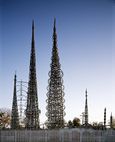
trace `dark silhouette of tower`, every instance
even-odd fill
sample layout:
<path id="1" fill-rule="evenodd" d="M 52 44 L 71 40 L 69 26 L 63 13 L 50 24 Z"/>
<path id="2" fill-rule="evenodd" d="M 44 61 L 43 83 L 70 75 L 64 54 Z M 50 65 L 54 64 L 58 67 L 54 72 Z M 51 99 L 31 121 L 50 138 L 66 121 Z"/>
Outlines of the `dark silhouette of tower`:
<path id="1" fill-rule="evenodd" d="M 86 88 L 85 95 L 86 98 L 85 103 L 85 124 L 83 125 L 88 126 L 88 107 L 87 94 L 87 90 Z"/>
<path id="2" fill-rule="evenodd" d="M 106 107 L 104 110 L 104 128 L 106 128 Z"/>
<path id="3" fill-rule="evenodd" d="M 110 128 L 113 128 L 113 117 L 111 112 L 110 121 Z"/>
<path id="4" fill-rule="evenodd" d="M 47 112 L 46 114 L 48 118 L 48 128 L 52 129 L 55 128 L 63 128 L 64 126 L 64 118 L 65 114 L 64 109 L 65 109 L 64 102 L 65 101 L 64 98 L 64 94 L 63 89 L 64 89 L 62 77 L 63 77 L 63 73 L 61 69 L 61 66 L 59 62 L 59 58 L 57 45 L 57 41 L 56 26 L 56 21 L 54 18 L 53 38 L 53 43 L 52 54 L 51 63 L 50 65 L 51 69 L 49 73 L 49 77 L 50 77 L 48 81 L 49 85 L 48 87 L 48 91 L 47 95 L 48 99 L 45 101 L 48 103 L 47 108 Z"/>
<path id="5" fill-rule="evenodd" d="M 19 118 L 18 109 L 17 100 L 16 87 L 16 75 L 15 73 L 14 80 L 14 86 L 13 99 L 12 108 L 11 121 L 11 129 L 18 129 L 19 127 Z"/>
<path id="6" fill-rule="evenodd" d="M 26 115 L 26 128 L 29 129 L 38 129 L 39 127 L 39 114 L 38 103 L 37 88 L 36 70 L 36 64 L 35 49 L 34 31 L 34 20 L 32 23 L 32 36 L 31 49 L 30 60 L 29 75 L 28 90 L 27 102 Z"/>

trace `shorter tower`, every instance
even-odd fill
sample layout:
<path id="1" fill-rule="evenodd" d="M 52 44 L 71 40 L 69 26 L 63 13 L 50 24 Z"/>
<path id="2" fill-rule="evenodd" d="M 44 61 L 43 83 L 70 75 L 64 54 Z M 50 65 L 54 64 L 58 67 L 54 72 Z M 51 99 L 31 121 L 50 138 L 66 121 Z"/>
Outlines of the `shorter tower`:
<path id="1" fill-rule="evenodd" d="M 110 121 L 110 128 L 113 128 L 113 117 L 111 112 Z"/>
<path id="2" fill-rule="evenodd" d="M 104 110 L 104 128 L 106 128 L 106 107 Z"/>
<path id="3" fill-rule="evenodd" d="M 85 103 L 85 124 L 83 125 L 88 126 L 88 105 L 87 94 L 87 90 L 86 88 L 85 95 L 86 98 Z"/>
<path id="4" fill-rule="evenodd" d="M 11 128 L 14 129 L 18 129 L 19 127 L 19 118 L 18 109 L 17 100 L 16 87 L 16 75 L 15 73 L 14 80 L 14 88 L 13 99 L 12 108 L 11 121 Z"/>

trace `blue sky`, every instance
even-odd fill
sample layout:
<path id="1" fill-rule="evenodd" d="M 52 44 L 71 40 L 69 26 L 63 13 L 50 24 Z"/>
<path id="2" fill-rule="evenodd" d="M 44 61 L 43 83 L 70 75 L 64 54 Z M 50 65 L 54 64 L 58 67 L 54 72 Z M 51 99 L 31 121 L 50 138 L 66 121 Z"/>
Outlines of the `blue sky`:
<path id="1" fill-rule="evenodd" d="M 48 73 L 50 70 L 51 57 L 52 43 L 52 36 L 53 22 L 55 16 L 56 18 L 56 23 L 58 39 L 58 44 L 61 67 L 64 73 L 65 98 L 66 114 L 65 118 L 67 121 L 75 117 L 79 117 L 84 110 L 85 96 L 85 90 L 87 87 L 88 91 L 89 117 L 89 122 L 96 121 L 103 121 L 103 112 L 105 107 L 107 107 L 107 118 L 109 121 L 109 116 L 112 111 L 115 117 L 115 102 L 114 104 L 115 96 L 115 46 L 114 48 L 115 40 L 115 17 L 114 13 L 115 13 L 114 1 L 110 0 L 88 0 L 86 3 L 86 0 L 16 0 L 4 0 L 0 2 L 0 32 L 0 55 L 0 66 L 3 68 L 0 68 L 0 87 L 0 107 L 7 107 L 11 108 L 12 103 L 13 87 L 13 78 L 16 69 L 18 80 L 28 81 L 29 64 L 31 43 L 31 26 L 33 18 L 35 22 L 35 32 L 37 67 L 38 90 L 39 106 L 41 110 L 41 114 L 40 119 L 43 123 L 46 119 L 45 113 L 46 111 L 46 97 L 48 82 Z"/>

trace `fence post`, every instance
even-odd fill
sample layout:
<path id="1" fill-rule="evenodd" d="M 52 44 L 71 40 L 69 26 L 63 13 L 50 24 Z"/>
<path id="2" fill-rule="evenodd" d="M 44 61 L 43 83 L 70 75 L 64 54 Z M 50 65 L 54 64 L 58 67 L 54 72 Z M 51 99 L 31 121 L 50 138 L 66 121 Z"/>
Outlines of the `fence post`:
<path id="1" fill-rule="evenodd" d="M 82 130 L 80 130 L 80 142 L 82 142 Z"/>
<path id="2" fill-rule="evenodd" d="M 2 142 L 1 139 L 1 129 L 0 132 L 0 142 Z"/>
<path id="3" fill-rule="evenodd" d="M 14 130 L 14 142 L 17 142 L 16 132 L 18 131 Z"/>
<path id="4" fill-rule="evenodd" d="M 28 138 L 30 138 L 29 141 L 29 142 L 33 142 L 31 140 L 31 130 L 30 128 L 29 133 L 30 137 Z"/>

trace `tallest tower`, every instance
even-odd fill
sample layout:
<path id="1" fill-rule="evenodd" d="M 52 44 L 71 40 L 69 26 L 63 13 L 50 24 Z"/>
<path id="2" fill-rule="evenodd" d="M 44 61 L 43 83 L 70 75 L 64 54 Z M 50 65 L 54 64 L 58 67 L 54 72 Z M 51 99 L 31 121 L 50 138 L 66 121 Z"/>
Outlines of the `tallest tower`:
<path id="1" fill-rule="evenodd" d="M 26 115 L 26 128 L 29 129 L 38 129 L 39 127 L 39 115 L 38 102 L 37 89 L 37 85 L 36 70 L 36 64 L 35 49 L 34 31 L 34 20 L 32 23 L 32 34 L 31 49 L 30 60 L 29 75 L 28 90 L 27 102 Z"/>
<path id="2" fill-rule="evenodd" d="M 61 65 L 60 65 L 58 52 L 57 43 L 56 25 L 56 20 L 54 20 L 53 37 L 53 45 L 52 52 L 51 63 L 50 65 L 51 69 L 49 73 L 49 77 L 50 77 L 48 81 L 49 84 L 48 89 L 47 98 L 48 96 L 46 103 L 47 101 L 47 114 L 46 114 L 48 118 L 48 128 L 52 129 L 57 128 L 63 128 L 64 126 L 64 114 L 65 116 L 64 108 L 65 110 L 64 103 L 64 94 L 63 89 L 64 89 L 63 85 L 63 81 L 62 76 L 63 78 L 63 73 L 61 69 Z"/>

